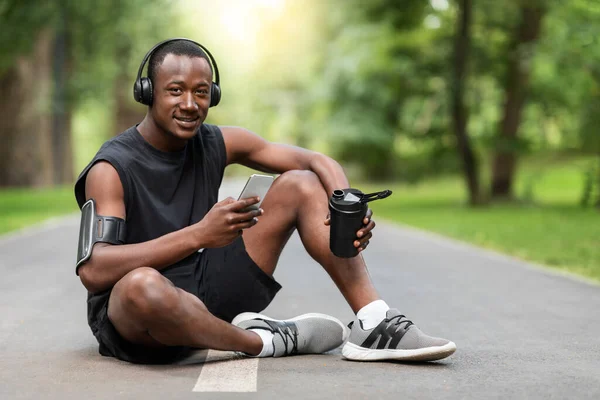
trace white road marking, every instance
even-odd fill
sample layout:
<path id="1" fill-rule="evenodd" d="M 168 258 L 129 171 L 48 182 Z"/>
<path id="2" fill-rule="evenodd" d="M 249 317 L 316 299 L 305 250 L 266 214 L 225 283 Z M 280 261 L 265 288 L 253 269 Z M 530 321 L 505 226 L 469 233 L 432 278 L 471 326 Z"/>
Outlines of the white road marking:
<path id="1" fill-rule="evenodd" d="M 258 358 L 231 358 L 233 353 L 213 350 L 209 350 L 205 362 L 202 366 L 201 372 L 192 392 L 257 392 L 257 382 Z"/>

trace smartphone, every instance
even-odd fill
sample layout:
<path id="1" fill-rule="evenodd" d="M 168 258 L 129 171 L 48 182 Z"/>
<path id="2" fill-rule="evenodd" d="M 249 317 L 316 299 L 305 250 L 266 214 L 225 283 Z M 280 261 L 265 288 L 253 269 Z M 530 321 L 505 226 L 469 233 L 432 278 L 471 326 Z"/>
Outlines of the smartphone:
<path id="1" fill-rule="evenodd" d="M 259 209 L 261 204 L 269 189 L 274 180 L 273 176 L 264 175 L 256 174 L 252 174 L 249 178 L 240 195 L 238 199 L 239 200 L 246 198 L 258 196 L 261 199 L 258 203 L 251 205 L 240 211 L 241 212 L 246 212 Z"/>

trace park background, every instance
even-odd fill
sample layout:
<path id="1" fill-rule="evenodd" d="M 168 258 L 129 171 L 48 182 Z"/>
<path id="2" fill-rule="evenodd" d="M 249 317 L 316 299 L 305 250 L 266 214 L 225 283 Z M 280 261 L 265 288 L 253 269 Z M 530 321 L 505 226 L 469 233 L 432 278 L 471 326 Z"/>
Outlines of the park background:
<path id="1" fill-rule="evenodd" d="M 268 139 L 321 151 L 341 161 L 355 187 L 367 190 L 393 189 L 392 197 L 372 204 L 376 218 L 427 230 L 595 280 L 600 280 L 600 121 L 600 2 L 593 0 L 188 0 L 108 0 L 101 2 L 66 0 L 0 0 L 0 236 L 77 210 L 72 183 L 103 142 L 144 118 L 145 107 L 132 100 L 132 85 L 143 55 L 157 42 L 170 37 L 188 37 L 205 45 L 215 55 L 221 74 L 222 102 L 209 112 L 208 123 L 243 126 Z M 227 176 L 248 176 L 248 170 L 228 167 Z"/>

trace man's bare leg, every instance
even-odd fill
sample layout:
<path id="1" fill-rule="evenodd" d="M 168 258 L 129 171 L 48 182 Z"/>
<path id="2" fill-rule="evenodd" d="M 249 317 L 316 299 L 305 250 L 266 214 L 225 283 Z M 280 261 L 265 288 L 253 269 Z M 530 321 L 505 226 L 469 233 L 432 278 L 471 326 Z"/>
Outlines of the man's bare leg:
<path id="1" fill-rule="evenodd" d="M 329 228 L 322 223 L 328 213 L 328 197 L 319 179 L 314 173 L 305 171 L 291 171 L 283 174 L 276 180 L 262 204 L 265 213 L 259 220 L 258 224 L 244 232 L 243 236 L 249 256 L 268 274 L 272 274 L 275 268 L 281 251 L 294 228 L 297 228 L 302 241 L 309 254 L 322 265 L 334 281 L 355 313 L 362 309 L 369 320 L 369 326 L 365 325 L 363 320 L 356 317 L 348 340 L 341 351 L 345 358 L 352 360 L 381 360 L 430 361 L 442 359 L 454 353 L 457 345 L 447 340 L 426 335 L 396 309 L 391 309 L 383 302 L 374 302 L 380 299 L 371 281 L 364 260 L 360 255 L 349 259 L 338 258 L 332 254 L 329 248 Z M 392 339 L 381 342 L 374 349 L 375 338 L 388 334 Z"/>
<path id="2" fill-rule="evenodd" d="M 176 345 L 223 350 L 239 351 L 254 355 L 259 354 L 263 346 L 262 340 L 256 333 L 238 328 L 212 315 L 201 301 L 195 296 L 177 288 L 157 271 L 151 268 L 138 268 L 125 276 L 117 283 L 112 291 L 109 302 L 108 316 L 118 332 L 128 341 L 153 347 L 174 346 Z"/>
<path id="3" fill-rule="evenodd" d="M 264 210 L 264 215 L 259 218 L 259 223 L 253 227 L 244 231 L 243 238 L 248 253 L 258 266 L 272 276 L 282 250 L 296 227 L 307 251 L 329 274 L 355 313 L 364 306 L 380 298 L 374 287 L 362 256 L 347 259 L 334 256 L 329 249 L 329 227 L 324 225 L 328 210 L 328 196 L 316 174 L 309 171 L 289 171 L 277 178 L 270 189 L 261 206 Z"/>

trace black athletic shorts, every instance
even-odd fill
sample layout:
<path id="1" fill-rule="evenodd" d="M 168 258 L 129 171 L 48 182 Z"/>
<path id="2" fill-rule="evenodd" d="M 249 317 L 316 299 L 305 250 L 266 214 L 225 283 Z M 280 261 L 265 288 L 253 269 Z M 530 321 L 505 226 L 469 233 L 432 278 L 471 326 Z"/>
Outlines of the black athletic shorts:
<path id="1" fill-rule="evenodd" d="M 268 306 L 281 287 L 273 278 L 261 270 L 247 254 L 242 238 L 240 237 L 231 244 L 222 248 L 207 249 L 195 256 L 195 268 L 188 273 L 171 274 L 164 273 L 175 285 L 199 297 L 213 315 L 229 322 L 238 314 L 244 312 L 260 312 Z M 175 347 L 153 348 L 132 343 L 122 338 L 107 316 L 109 291 L 105 303 L 98 311 L 92 330 L 99 343 L 100 354 L 139 364 L 166 364 L 178 361 L 187 355 L 192 349 L 184 347 Z"/>

